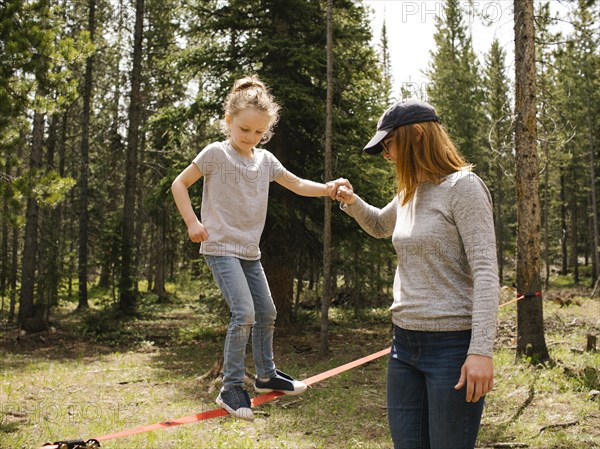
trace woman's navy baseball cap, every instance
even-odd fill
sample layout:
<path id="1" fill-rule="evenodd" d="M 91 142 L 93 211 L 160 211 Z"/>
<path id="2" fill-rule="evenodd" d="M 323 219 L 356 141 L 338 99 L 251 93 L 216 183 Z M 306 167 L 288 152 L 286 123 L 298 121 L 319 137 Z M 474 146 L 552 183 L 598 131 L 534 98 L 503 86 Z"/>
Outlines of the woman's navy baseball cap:
<path id="1" fill-rule="evenodd" d="M 435 110 L 431 105 L 416 99 L 409 99 L 404 102 L 398 102 L 389 107 L 383 114 L 378 122 L 377 131 L 373 138 L 368 142 L 363 151 L 369 154 L 374 155 L 381 153 L 383 149 L 381 142 L 393 129 L 403 126 L 423 122 L 428 122 L 432 121 L 439 122 L 439 117 L 436 115 Z"/>

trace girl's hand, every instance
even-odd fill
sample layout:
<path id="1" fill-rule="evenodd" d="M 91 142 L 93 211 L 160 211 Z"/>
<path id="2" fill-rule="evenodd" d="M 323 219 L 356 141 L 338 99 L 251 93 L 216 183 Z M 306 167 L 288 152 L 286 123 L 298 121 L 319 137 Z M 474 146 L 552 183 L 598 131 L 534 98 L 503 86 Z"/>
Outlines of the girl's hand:
<path id="1" fill-rule="evenodd" d="M 205 227 L 197 220 L 189 225 L 188 226 L 188 233 L 190 240 L 196 243 L 200 243 L 208 239 L 208 233 Z"/>
<path id="2" fill-rule="evenodd" d="M 493 388 L 493 360 L 485 356 L 469 354 L 461 370 L 461 375 L 457 384 L 454 388 L 458 391 L 466 385 L 466 402 L 476 402 Z"/>

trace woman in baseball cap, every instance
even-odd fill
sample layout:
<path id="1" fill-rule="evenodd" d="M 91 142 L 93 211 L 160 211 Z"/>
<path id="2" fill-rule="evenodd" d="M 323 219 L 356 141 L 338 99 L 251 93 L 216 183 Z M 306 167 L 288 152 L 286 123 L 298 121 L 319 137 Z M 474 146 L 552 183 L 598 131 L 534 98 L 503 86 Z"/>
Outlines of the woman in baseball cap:
<path id="1" fill-rule="evenodd" d="M 395 448 L 470 449 L 475 447 L 486 395 L 493 387 L 492 351 L 495 338 L 499 287 L 491 196 L 486 186 L 461 155 L 441 124 L 433 106 L 417 100 L 393 104 L 380 118 L 375 134 L 363 150 L 370 155 L 381 154 L 395 165 L 398 191 L 390 203 L 380 209 L 370 205 L 353 192 L 351 184 L 346 180 L 337 180 L 334 190 L 343 210 L 355 219 L 366 232 L 377 238 L 391 238 L 397 255 L 391 310 L 394 332 L 387 373 L 387 400 L 389 425 Z"/>

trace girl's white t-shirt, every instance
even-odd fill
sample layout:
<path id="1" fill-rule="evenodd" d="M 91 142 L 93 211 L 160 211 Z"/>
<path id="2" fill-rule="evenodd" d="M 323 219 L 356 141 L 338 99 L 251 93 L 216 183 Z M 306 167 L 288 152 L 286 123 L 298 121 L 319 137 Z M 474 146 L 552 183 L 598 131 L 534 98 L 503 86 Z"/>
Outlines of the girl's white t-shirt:
<path id="1" fill-rule="evenodd" d="M 217 256 L 234 256 L 242 259 L 257 260 L 261 257 L 259 245 L 266 218 L 270 183 L 287 171 L 277 158 L 267 150 L 254 148 L 252 157 L 248 159 L 241 156 L 227 141 L 210 143 L 192 161 L 200 170 L 204 178 L 200 219 L 209 234 L 209 238 L 201 244 L 200 254 Z"/>

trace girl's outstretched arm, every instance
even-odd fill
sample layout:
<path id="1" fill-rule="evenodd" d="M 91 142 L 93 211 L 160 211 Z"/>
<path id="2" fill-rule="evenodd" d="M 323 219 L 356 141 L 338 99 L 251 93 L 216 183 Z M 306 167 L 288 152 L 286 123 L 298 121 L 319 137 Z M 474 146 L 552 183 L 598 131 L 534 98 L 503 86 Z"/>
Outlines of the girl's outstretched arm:
<path id="1" fill-rule="evenodd" d="M 311 197 L 328 196 L 332 199 L 340 199 L 338 196 L 338 189 L 342 186 L 346 185 L 351 187 L 348 181 L 340 179 L 323 184 L 301 178 L 286 170 L 282 175 L 275 179 L 276 182 L 285 188 L 299 195 L 304 196 Z"/>
<path id="2" fill-rule="evenodd" d="M 310 197 L 329 196 L 329 192 L 325 184 L 303 179 L 286 170 L 286 171 L 274 180 L 283 187 L 299 195 Z"/>

